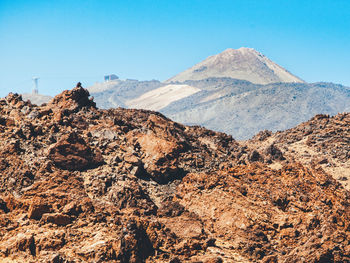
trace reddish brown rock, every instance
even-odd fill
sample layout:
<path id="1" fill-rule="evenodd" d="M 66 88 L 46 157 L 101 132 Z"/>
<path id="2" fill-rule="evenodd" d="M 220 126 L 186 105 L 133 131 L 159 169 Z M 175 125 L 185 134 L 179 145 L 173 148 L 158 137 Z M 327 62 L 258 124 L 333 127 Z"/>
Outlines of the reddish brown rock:
<path id="1" fill-rule="evenodd" d="M 8 104 L 12 106 L 17 107 L 23 105 L 23 103 L 22 96 L 16 93 L 9 93 L 7 97 L 5 99 Z"/>
<path id="2" fill-rule="evenodd" d="M 31 255 L 35 255 L 35 244 L 34 235 L 32 234 L 23 234 L 21 233 L 17 235 L 16 245 L 16 249 L 17 249 L 20 251 L 28 251 Z"/>
<path id="3" fill-rule="evenodd" d="M 143 154 L 142 158 L 142 162 L 145 169 L 152 178 L 158 182 L 165 183 L 175 178 L 181 178 L 185 172 L 177 165 L 176 160 L 181 152 L 184 152 L 188 146 L 185 142 L 180 141 L 166 130 L 172 128 L 168 126 L 168 122 L 162 118 L 151 113 L 147 120 L 147 122 L 154 130 L 145 133 L 133 130 L 127 134 L 127 138 L 132 144 L 136 144 L 140 146 L 140 150 Z"/>
<path id="4" fill-rule="evenodd" d="M 131 182 L 125 181 L 127 182 L 122 182 L 114 184 L 111 188 L 108 195 L 108 199 L 113 202 L 116 207 L 120 209 L 129 208 L 136 208 L 139 214 L 155 214 L 157 209 L 155 205 L 149 197 L 136 182 L 132 181 Z"/>
<path id="5" fill-rule="evenodd" d="M 60 226 L 64 226 L 71 223 L 72 221 L 71 217 L 67 215 L 59 213 L 46 213 L 42 215 L 42 221 L 46 223 L 52 223 Z"/>
<path id="6" fill-rule="evenodd" d="M 71 90 L 67 90 L 58 95 L 53 98 L 51 102 L 48 103 L 47 108 L 53 107 L 51 108 L 58 109 L 56 108 L 72 111 L 78 110 L 82 108 L 83 107 L 92 108 L 96 108 L 96 105 L 94 101 L 88 97 L 91 95 L 89 94 L 88 90 L 81 87 L 77 87 Z"/>
<path id="7" fill-rule="evenodd" d="M 0 101 L 0 261 L 33 262 L 350 262 L 350 234 L 349 193 L 329 173 L 343 171 L 342 182 L 345 187 L 348 165 L 348 143 L 350 118 L 348 114 L 340 114 L 334 117 L 320 115 L 307 122 L 285 132 L 262 132 L 250 141 L 238 142 L 228 135 L 196 126 L 189 127 L 173 122 L 159 113 L 143 110 L 123 109 L 97 110 L 87 91 L 79 87 L 58 95 L 48 105 L 38 106 L 22 101 L 19 96 L 13 94 Z"/>
<path id="8" fill-rule="evenodd" d="M 30 205 L 28 211 L 28 218 L 38 220 L 40 220 L 43 214 L 47 213 L 51 211 L 51 206 L 42 202 L 41 201 L 36 199 L 37 200 L 33 200 L 33 201 Z"/>
<path id="9" fill-rule="evenodd" d="M 40 254 L 41 251 L 56 251 L 63 247 L 66 243 L 65 237 L 67 235 L 64 230 L 58 230 L 56 231 L 48 231 L 42 235 L 36 241 L 35 247 L 36 247 L 37 254 Z"/>
<path id="10" fill-rule="evenodd" d="M 49 148 L 48 153 L 48 158 L 53 161 L 55 165 L 61 168 L 69 170 L 84 170 L 95 167 L 103 163 L 103 159 L 100 150 L 94 150 L 86 143 L 84 139 L 80 137 L 77 133 L 71 132 Z"/>
<path id="11" fill-rule="evenodd" d="M 224 261 L 219 257 L 215 257 L 210 259 L 209 259 L 204 262 L 206 263 L 221 263 Z"/>

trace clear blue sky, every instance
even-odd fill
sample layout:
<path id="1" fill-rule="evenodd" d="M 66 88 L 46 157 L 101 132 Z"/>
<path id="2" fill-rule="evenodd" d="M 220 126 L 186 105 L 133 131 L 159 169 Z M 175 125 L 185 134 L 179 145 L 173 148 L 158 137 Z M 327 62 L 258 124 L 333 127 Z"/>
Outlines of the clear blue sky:
<path id="1" fill-rule="evenodd" d="M 63 90 L 72 88 L 76 82 L 81 81 L 85 87 L 102 80 L 104 73 L 115 73 L 123 79 L 132 78 L 143 80 L 155 79 L 164 80 L 180 72 L 211 55 L 218 53 L 228 48 L 251 47 L 261 52 L 294 74 L 309 82 L 328 81 L 350 86 L 350 0 L 218 0 L 214 1 L 204 0 L 135 0 L 131 1 L 123 0 L 108 1 L 98 0 L 22 0 L 0 0 L 0 97 L 6 96 L 10 91 L 22 93 L 32 91 L 32 76 L 39 76 L 39 92 L 45 94 L 54 95 Z"/>

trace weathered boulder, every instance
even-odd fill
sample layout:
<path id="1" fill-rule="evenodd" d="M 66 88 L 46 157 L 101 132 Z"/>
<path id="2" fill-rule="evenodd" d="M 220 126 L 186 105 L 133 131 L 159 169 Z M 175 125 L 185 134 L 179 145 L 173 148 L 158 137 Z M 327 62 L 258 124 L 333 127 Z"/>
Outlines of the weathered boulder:
<path id="1" fill-rule="evenodd" d="M 40 220 L 43 214 L 50 212 L 52 208 L 51 207 L 51 206 L 45 203 L 44 203 L 40 200 L 34 199 L 30 205 L 28 211 L 28 218 L 38 220 Z"/>
<path id="2" fill-rule="evenodd" d="M 84 170 L 96 167 L 103 164 L 103 159 L 101 153 L 98 149 L 94 149 L 87 144 L 85 140 L 76 133 L 72 132 L 67 135 L 63 136 L 58 142 L 51 146 L 48 150 L 48 158 L 53 161 L 55 165 L 63 169 L 72 170 Z"/>
<path id="3" fill-rule="evenodd" d="M 81 87 L 76 87 L 75 89 L 69 90 L 64 91 L 60 94 L 56 96 L 47 104 L 47 108 L 62 109 L 68 110 L 71 111 L 75 111 L 80 109 L 83 107 L 92 108 L 96 108 L 96 104 L 93 100 L 89 98 L 90 94 L 89 94 L 88 90 Z"/>
<path id="4" fill-rule="evenodd" d="M 32 255 L 35 255 L 35 242 L 34 235 L 31 233 L 26 234 L 20 233 L 17 236 L 16 245 L 15 245 L 18 250 L 20 251 L 24 251 L 28 250 Z"/>
<path id="5" fill-rule="evenodd" d="M 276 145 L 272 144 L 265 149 L 265 153 L 267 157 L 268 160 L 281 160 L 279 161 L 285 160 L 285 157 L 284 157 L 282 152 L 281 151 Z"/>

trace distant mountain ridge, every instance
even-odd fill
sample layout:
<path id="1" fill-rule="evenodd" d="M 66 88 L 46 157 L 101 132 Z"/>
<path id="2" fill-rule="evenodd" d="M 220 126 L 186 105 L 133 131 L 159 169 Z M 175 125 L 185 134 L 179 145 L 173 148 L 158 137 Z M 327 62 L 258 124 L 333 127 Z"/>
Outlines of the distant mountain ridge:
<path id="1" fill-rule="evenodd" d="M 265 85 L 256 85 L 242 82 L 234 85 L 236 86 L 216 88 L 208 87 L 201 92 L 194 95 L 160 110 L 164 114 L 170 118 L 179 122 L 192 125 L 199 124 L 210 129 L 227 133 L 240 140 L 250 138 L 261 130 L 270 130 L 275 131 L 288 129 L 300 123 L 309 119 L 313 116 L 320 113 L 334 115 L 340 112 L 346 112 L 350 111 L 350 107 L 348 103 L 350 96 L 350 88 L 344 86 L 331 83 L 314 83 L 310 84 L 302 83 L 281 83 Z M 191 84 L 198 87 L 202 84 Z"/>
<path id="2" fill-rule="evenodd" d="M 91 92 L 99 108 L 113 108 L 118 107 L 157 110 L 173 120 L 190 125 L 200 125 L 218 131 L 230 134 L 237 139 L 249 139 L 258 132 L 265 129 L 274 131 L 287 129 L 309 119 L 316 114 L 322 113 L 334 115 L 339 112 L 350 111 L 349 101 L 350 97 L 350 88 L 332 83 L 276 83 L 264 85 L 252 83 L 248 81 L 229 78 L 210 78 L 203 80 L 192 80 L 170 85 L 166 83 L 151 81 L 124 81 L 117 82 L 107 90 L 100 92 Z M 178 87 L 182 91 L 177 96 L 171 95 L 173 87 Z M 188 96 L 181 96 L 184 92 L 183 87 L 188 88 Z"/>
<path id="3" fill-rule="evenodd" d="M 219 54 L 210 57 L 166 81 L 167 83 L 174 82 L 182 82 L 188 80 L 201 80 L 213 77 L 227 77 L 237 79 L 246 80 L 256 84 L 267 84 L 281 82 L 292 82 L 303 83 L 304 81 L 292 74 L 282 67 L 278 65 L 259 52 L 251 48 L 242 47 L 238 49 L 228 49 Z"/>
<path id="4" fill-rule="evenodd" d="M 332 83 L 307 83 L 273 62 L 256 50 L 248 48 L 241 48 L 236 50 L 230 49 L 209 58 L 165 82 L 154 80 L 149 81 L 125 80 L 115 80 L 96 84 L 88 88 L 99 108 L 133 108 L 159 111 L 175 121 L 190 125 L 200 125 L 210 129 L 227 133 L 240 140 L 249 139 L 258 132 L 265 129 L 273 131 L 283 130 L 293 127 L 317 114 L 327 114 L 334 115 L 340 112 L 350 111 L 350 88 Z"/>
<path id="5" fill-rule="evenodd" d="M 219 54 L 210 57 L 164 82 L 150 81 L 121 80 L 99 84 L 89 88 L 98 106 L 104 108 L 119 107 L 155 110 L 159 111 L 175 121 L 190 125 L 201 125 L 207 128 L 227 133 L 240 140 L 250 138 L 258 132 L 265 129 L 274 131 L 288 129 L 320 113 L 334 115 L 340 112 L 349 111 L 350 88 L 330 83 L 318 83 L 310 84 L 305 82 L 254 49 L 244 47 L 237 49 L 228 49 Z"/>

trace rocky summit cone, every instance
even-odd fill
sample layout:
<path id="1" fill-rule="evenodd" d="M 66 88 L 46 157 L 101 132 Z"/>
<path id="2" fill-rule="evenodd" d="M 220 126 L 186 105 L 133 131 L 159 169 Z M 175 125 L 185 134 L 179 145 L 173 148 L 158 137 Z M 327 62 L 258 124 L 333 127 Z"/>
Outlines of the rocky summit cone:
<path id="1" fill-rule="evenodd" d="M 296 82 L 300 83 L 305 82 L 292 74 L 282 67 L 275 63 L 259 52 L 251 48 L 242 47 L 238 49 L 228 49 L 219 54 L 210 57 L 166 81 L 169 82 L 182 82 L 188 80 L 201 80 L 214 77 L 226 77 L 243 80 L 246 80 L 256 84 L 266 84 L 280 82 Z"/>

